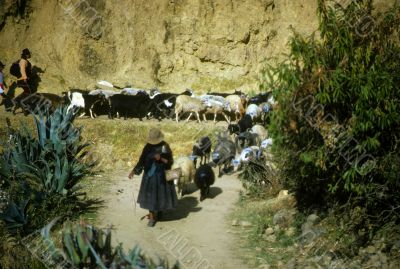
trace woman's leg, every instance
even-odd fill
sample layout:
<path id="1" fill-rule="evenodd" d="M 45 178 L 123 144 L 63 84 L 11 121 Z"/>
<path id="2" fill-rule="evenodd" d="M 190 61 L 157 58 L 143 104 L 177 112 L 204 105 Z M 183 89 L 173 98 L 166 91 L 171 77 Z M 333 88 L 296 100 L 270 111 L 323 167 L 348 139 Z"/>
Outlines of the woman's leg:
<path id="1" fill-rule="evenodd" d="M 156 221 L 156 212 L 154 211 L 149 211 L 149 221 L 147 226 L 152 227 L 155 225 Z"/>

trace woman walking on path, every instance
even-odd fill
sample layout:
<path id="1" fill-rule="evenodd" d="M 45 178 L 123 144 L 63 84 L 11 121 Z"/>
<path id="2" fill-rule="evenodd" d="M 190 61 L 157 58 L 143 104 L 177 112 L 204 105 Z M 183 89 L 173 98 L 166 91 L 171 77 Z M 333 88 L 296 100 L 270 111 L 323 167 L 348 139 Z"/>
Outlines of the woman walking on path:
<path id="1" fill-rule="evenodd" d="M 0 103 L 0 107 L 3 103 L 5 98 L 6 98 L 5 91 L 5 87 L 6 87 L 4 79 L 4 77 L 3 70 L 5 66 L 0 60 L 0 96 L 2 96 L 1 102 Z"/>
<path id="2" fill-rule="evenodd" d="M 149 219 L 148 226 L 153 227 L 157 220 L 157 214 L 165 210 L 174 208 L 177 204 L 177 197 L 175 187 L 173 181 L 169 182 L 166 181 L 165 170 L 169 170 L 173 163 L 173 157 L 172 152 L 168 144 L 164 140 L 164 136 L 160 129 L 153 128 L 148 132 L 147 143 L 143 149 L 142 153 L 138 162 L 128 177 L 131 179 L 134 174 L 139 175 L 144 170 L 138 197 L 138 202 L 141 208 L 148 209 L 149 211 Z"/>

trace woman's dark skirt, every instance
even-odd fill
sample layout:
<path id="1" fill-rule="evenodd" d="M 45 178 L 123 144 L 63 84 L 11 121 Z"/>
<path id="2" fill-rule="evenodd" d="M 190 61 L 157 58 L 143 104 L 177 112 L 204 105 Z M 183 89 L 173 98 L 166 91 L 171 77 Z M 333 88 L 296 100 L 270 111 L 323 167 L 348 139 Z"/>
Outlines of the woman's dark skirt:
<path id="1" fill-rule="evenodd" d="M 165 181 L 165 173 L 164 168 L 160 165 L 156 165 L 155 169 L 145 172 L 142 179 L 137 202 L 140 204 L 140 207 L 151 211 L 162 211 L 174 208 L 177 206 L 178 199 L 173 181 L 169 182 Z"/>

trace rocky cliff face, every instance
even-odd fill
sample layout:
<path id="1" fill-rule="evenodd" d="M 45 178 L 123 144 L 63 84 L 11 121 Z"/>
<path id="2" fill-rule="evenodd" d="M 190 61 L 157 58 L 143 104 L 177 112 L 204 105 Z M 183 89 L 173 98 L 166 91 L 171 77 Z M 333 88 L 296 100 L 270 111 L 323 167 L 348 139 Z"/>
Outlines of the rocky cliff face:
<path id="1" fill-rule="evenodd" d="M 308 34 L 317 29 L 316 0 L 147 0 L 0 0 L 4 8 L 0 13 L 0 59 L 7 64 L 6 70 L 24 47 L 29 47 L 32 52 L 32 63 L 45 70 L 41 77 L 40 91 L 59 92 L 69 87 L 87 88 L 92 86 L 97 80 L 104 79 L 121 86 L 129 85 L 148 88 L 155 86 L 171 91 L 180 91 L 188 86 L 198 90 L 216 90 L 229 91 L 240 87 L 248 91 L 257 91 L 257 78 L 266 58 L 278 56 L 287 49 L 286 45 L 291 32 L 290 26 L 302 33 Z"/>

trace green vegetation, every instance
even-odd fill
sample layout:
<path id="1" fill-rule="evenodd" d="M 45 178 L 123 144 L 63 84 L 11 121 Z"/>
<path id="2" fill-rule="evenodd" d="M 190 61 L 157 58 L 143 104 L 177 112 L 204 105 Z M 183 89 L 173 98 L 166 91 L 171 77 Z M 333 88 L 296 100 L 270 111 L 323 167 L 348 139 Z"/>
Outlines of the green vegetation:
<path id="1" fill-rule="evenodd" d="M 248 220 L 254 225 L 246 231 L 246 243 L 251 258 L 260 260 L 256 264 L 267 263 L 278 268 L 294 262 L 299 268 L 308 264 L 328 266 L 330 258 L 343 264 L 343 268 L 347 268 L 346 262 L 354 262 L 353 265 L 368 262 L 368 266 L 380 266 L 378 260 L 369 260 L 373 253 L 385 253 L 385 258 L 396 262 L 399 258 L 395 241 L 400 240 L 399 225 L 400 219 L 399 166 L 400 154 L 398 138 L 400 118 L 400 45 L 399 38 L 400 8 L 395 5 L 383 14 L 373 11 L 372 0 L 349 1 L 345 7 L 320 0 L 318 7 L 320 22 L 319 33 L 304 37 L 295 32 L 289 42 L 290 51 L 284 61 L 267 65 L 263 71 L 260 91 L 272 90 L 277 104 L 272 112 L 269 130 L 274 140 L 273 151 L 282 185 L 296 196 L 298 212 L 291 226 L 297 231 L 289 236 L 274 228 L 274 241 L 261 240 L 265 227 L 271 227 L 271 221 L 277 210 L 270 210 L 272 199 L 266 201 L 261 189 L 256 187 L 259 181 L 250 170 L 243 171 L 242 178 L 249 195 L 241 203 L 235 217 Z M 308 229 L 304 225 L 308 215 L 316 211 L 321 220 L 309 229 L 317 231 L 321 234 L 312 244 L 302 244 L 302 232 Z M 272 176 L 269 171 L 264 177 L 267 182 Z M 361 252 L 368 246 L 371 252 Z M 322 255 L 325 260 L 316 259 Z"/>
<path id="2" fill-rule="evenodd" d="M 8 121 L 8 139 L 5 143 L 0 158 L 0 175 L 2 179 L 2 188 L 7 194 L 7 206 L 0 217 L 5 223 L 10 232 L 25 235 L 42 226 L 57 214 L 77 215 L 92 205 L 96 201 L 86 199 L 85 194 L 81 192 L 78 184 L 85 176 L 89 174 L 95 163 L 84 160 L 88 154 L 88 144 L 80 143 L 80 129 L 75 128 L 72 124 L 74 117 L 71 113 L 66 113 L 66 108 L 59 108 L 53 114 L 41 115 L 35 119 L 37 133 L 35 138 L 26 126 L 22 125 L 17 132 Z"/>
<path id="3" fill-rule="evenodd" d="M 4 228 L 0 245 L 2 251 L 0 257 L 0 263 L 7 268 L 41 268 L 40 263 L 33 260 L 24 246 L 20 244 L 19 240 L 47 224 L 52 219 L 57 216 L 65 218 L 77 218 L 80 213 L 92 210 L 99 201 L 87 198 L 79 185 L 80 181 L 91 172 L 95 163 L 85 160 L 88 154 L 88 144 L 81 143 L 80 129 L 73 126 L 74 115 L 66 113 L 66 108 L 59 108 L 52 114 L 47 113 L 36 116 L 34 120 L 37 133 L 32 133 L 25 123 L 18 129 L 14 129 L 8 119 L 6 138 L 2 142 L 2 151 L 0 155 L 1 205 L 0 219 Z M 23 256 L 23 259 L 18 259 L 19 255 Z"/>
<path id="4" fill-rule="evenodd" d="M 272 89 L 279 106 L 273 113 L 270 130 L 274 137 L 276 152 L 285 156 L 284 163 L 281 167 L 286 185 L 296 192 L 299 205 L 304 208 L 315 206 L 322 208 L 340 204 L 350 203 L 353 207 L 357 205 L 366 209 L 366 216 L 374 220 L 377 227 L 390 221 L 398 222 L 400 215 L 397 209 L 400 204 L 399 184 L 398 177 L 400 169 L 397 161 L 400 157 L 397 135 L 399 131 L 400 113 L 399 91 L 400 79 L 400 46 L 395 37 L 399 34 L 400 11 L 398 7 L 394 7 L 384 14 L 374 15 L 371 8 L 372 1 L 353 1 L 346 7 L 330 7 L 323 1 L 319 1 L 320 39 L 313 36 L 305 38 L 295 33 L 290 42 L 291 51 L 287 59 L 276 66 L 268 66 L 264 71 L 263 89 Z"/>
<path id="5" fill-rule="evenodd" d="M 86 224 L 83 222 L 74 225 L 69 222 L 65 222 L 62 232 L 62 248 L 58 248 L 55 241 L 50 234 L 50 230 L 54 222 L 43 229 L 42 233 L 54 261 L 60 263 L 65 261 L 77 268 L 99 268 L 103 269 L 110 268 L 124 268 L 131 269 L 141 268 L 154 269 L 158 268 L 161 269 L 170 268 L 167 262 L 156 263 L 150 259 L 145 258 L 141 253 L 140 249 L 137 247 L 127 252 L 123 250 L 122 245 L 118 245 L 117 247 L 113 247 L 111 243 L 111 230 L 102 230 Z M 180 268 L 176 265 L 170 269 L 177 269 Z"/>

